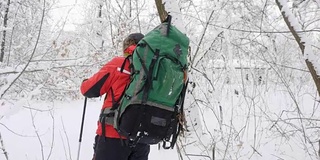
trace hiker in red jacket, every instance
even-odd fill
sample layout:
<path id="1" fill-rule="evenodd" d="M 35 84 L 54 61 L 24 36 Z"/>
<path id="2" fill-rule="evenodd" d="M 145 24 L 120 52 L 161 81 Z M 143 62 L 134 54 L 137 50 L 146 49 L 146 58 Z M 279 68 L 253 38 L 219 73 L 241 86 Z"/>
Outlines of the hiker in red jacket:
<path id="1" fill-rule="evenodd" d="M 133 33 L 128 36 L 123 42 L 124 57 L 116 57 L 103 66 L 100 70 L 91 77 L 83 82 L 81 86 L 81 93 L 88 98 L 101 96 L 106 93 L 106 97 L 103 104 L 99 121 L 98 122 L 98 127 L 96 131 L 95 143 L 94 148 L 94 155 L 93 160 L 147 160 L 150 149 L 150 146 L 145 144 L 138 144 L 134 147 L 130 147 L 126 145 L 117 131 L 113 127 L 113 122 L 105 123 L 105 118 L 109 118 L 101 116 L 110 113 L 110 109 L 118 103 L 125 88 L 130 81 L 130 63 L 128 59 L 126 59 L 127 56 L 132 54 L 135 48 L 137 43 L 145 36 L 140 33 Z"/>

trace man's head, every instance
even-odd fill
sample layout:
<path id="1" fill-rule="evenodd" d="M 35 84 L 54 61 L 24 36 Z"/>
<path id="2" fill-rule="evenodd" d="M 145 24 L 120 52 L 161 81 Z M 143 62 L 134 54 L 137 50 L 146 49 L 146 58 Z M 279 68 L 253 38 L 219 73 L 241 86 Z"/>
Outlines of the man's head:
<path id="1" fill-rule="evenodd" d="M 124 52 L 128 49 L 131 51 L 132 50 L 133 52 L 134 48 L 135 48 L 134 46 L 133 50 L 128 48 L 129 47 L 133 45 L 135 46 L 144 36 L 143 34 L 139 33 L 134 33 L 130 34 L 127 38 L 124 39 L 123 44 L 123 50 L 124 54 L 128 54 Z M 131 54 L 133 53 L 128 53 Z"/>

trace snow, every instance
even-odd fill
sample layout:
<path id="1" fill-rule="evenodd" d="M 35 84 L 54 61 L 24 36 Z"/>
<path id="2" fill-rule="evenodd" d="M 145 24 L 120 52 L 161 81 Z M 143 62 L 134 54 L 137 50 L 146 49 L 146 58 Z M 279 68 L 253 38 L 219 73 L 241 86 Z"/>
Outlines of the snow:
<path id="1" fill-rule="evenodd" d="M 275 70 L 280 76 L 270 80 L 269 74 L 261 74 L 263 78 L 261 84 L 256 83 L 255 77 L 260 75 L 253 71 L 249 73 L 251 77 L 247 79 L 241 78 L 244 71 L 238 72 L 234 68 L 248 67 L 250 71 L 259 67 L 267 69 L 274 67 L 261 65 L 265 63 L 243 59 L 235 60 L 234 50 L 231 46 L 234 32 L 229 31 L 226 42 L 228 46 L 226 52 L 230 58 L 225 62 L 214 58 L 204 61 L 208 67 L 202 69 L 206 77 L 214 82 L 211 86 L 203 75 L 195 74 L 190 79 L 197 86 L 194 90 L 190 84 L 185 106 L 188 130 L 180 137 L 178 142 L 181 150 L 183 159 L 196 160 L 222 159 L 253 160 L 287 159 L 292 160 L 313 160 L 318 158 L 320 116 L 319 111 L 318 96 L 314 94 L 315 89 L 307 74 L 294 72 L 288 78 L 286 73 Z M 80 127 L 83 108 L 83 99 L 71 101 L 34 101 L 32 96 L 40 93 L 41 85 L 30 91 L 25 99 L 21 99 L 17 102 L 9 99 L 0 99 L 0 131 L 4 145 L 0 144 L 0 160 L 6 160 L 3 149 L 7 151 L 9 160 L 25 160 L 48 159 L 55 160 L 76 159 L 78 151 L 78 145 L 81 145 L 80 159 L 91 159 L 93 151 L 92 147 L 95 134 L 96 124 L 102 103 L 103 98 L 89 99 L 86 110 L 84 131 L 81 144 L 79 142 Z M 158 149 L 158 145 L 153 145 L 149 156 L 149 160 L 179 160 L 177 148 L 170 150 Z M 300 33 L 301 38 L 305 45 L 305 58 L 312 62 L 319 74 L 319 57 L 312 52 L 312 43 L 307 35 Z M 176 1 L 166 0 L 166 8 L 173 17 L 173 24 L 185 33 L 183 22 L 179 21 L 181 15 Z M 301 32 L 302 28 L 291 12 L 285 0 L 280 0 L 284 7 L 283 9 L 296 30 Z M 9 68 L 0 69 L 0 72 L 13 71 L 19 72 L 23 67 L 17 69 Z M 13 74 L 3 79 L 10 82 L 17 76 Z M 226 65 L 228 74 L 223 72 L 219 73 Z M 0 86 L 2 92 L 7 86 L 5 84 Z M 70 79 L 74 80 L 77 75 L 70 75 Z M 282 83 L 277 83 L 277 79 L 281 79 Z M 62 88 L 67 84 L 61 84 Z"/>
<path id="2" fill-rule="evenodd" d="M 286 0 L 278 0 L 282 7 L 282 9 L 281 11 L 285 13 L 286 17 L 287 16 L 291 26 L 292 26 L 297 33 L 301 40 L 301 43 L 303 43 L 305 47 L 304 52 L 304 58 L 310 62 L 311 62 L 314 67 L 315 71 L 316 71 L 317 75 L 320 75 L 320 56 L 319 54 L 315 54 L 312 49 L 312 42 L 311 42 L 309 37 L 307 37 L 306 33 L 300 32 L 304 30 L 302 30 L 302 25 L 298 22 L 296 17 L 293 14 L 291 10 L 290 10 Z"/>
<path id="3" fill-rule="evenodd" d="M 182 22 L 182 18 L 179 5 L 178 6 L 178 1 L 167 0 L 163 0 L 163 2 L 165 9 L 168 13 L 168 14 L 172 16 L 172 20 L 171 21 L 172 25 L 173 25 L 181 31 L 181 32 L 186 34 L 186 31 L 183 23 Z"/>
<path id="4" fill-rule="evenodd" d="M 30 160 L 41 159 L 42 155 L 46 159 L 60 160 L 65 159 L 75 159 L 78 151 L 80 127 L 84 103 L 80 100 L 67 102 L 40 102 L 27 100 L 21 101 L 14 105 L 1 101 L 0 112 L 0 130 L 4 143 L 5 148 L 9 155 L 9 159 L 13 160 L 28 159 Z M 234 129 L 239 131 L 244 124 L 249 124 L 244 130 L 248 130 L 248 135 L 243 135 L 239 133 L 234 140 L 222 139 L 223 134 L 232 134 L 232 132 L 220 130 L 218 119 L 212 116 L 212 112 L 206 108 L 193 108 L 202 113 L 202 119 L 195 118 L 196 112 L 191 106 L 186 106 L 186 111 L 193 111 L 188 113 L 188 119 L 197 119 L 196 121 L 187 120 L 192 123 L 196 133 L 193 138 L 186 139 L 180 137 L 185 143 L 189 144 L 184 150 L 191 160 L 200 160 L 211 159 L 206 155 L 211 155 L 212 147 L 206 149 L 202 147 L 214 142 L 217 148 L 216 157 L 223 157 L 224 149 L 237 152 L 239 159 L 247 159 L 249 156 L 256 160 L 264 160 L 275 159 L 277 156 L 286 159 L 310 159 L 300 152 L 296 152 L 301 148 L 298 144 L 299 138 L 290 140 L 283 138 L 276 138 L 276 132 L 271 132 L 276 128 L 259 116 L 260 112 L 255 113 L 260 122 L 256 129 L 249 127 L 256 120 L 249 118 L 250 122 L 246 122 L 245 114 L 243 116 L 233 104 L 238 100 L 235 96 L 231 101 L 225 101 L 221 104 L 224 115 L 222 120 L 224 125 L 229 125 L 230 120 L 234 127 Z M 88 100 L 87 104 L 83 134 L 81 145 L 80 156 L 80 160 L 90 159 L 93 152 L 92 148 L 93 140 L 95 135 L 96 123 L 102 102 L 100 98 Z M 269 110 L 280 111 L 287 110 L 290 105 L 290 97 L 280 92 L 276 93 L 271 92 L 266 95 L 270 106 L 275 106 Z M 179 160 L 176 148 L 170 150 L 158 149 L 158 145 L 152 145 L 149 160 L 161 160 L 166 159 L 175 160 Z M 249 135 L 255 133 L 257 128 L 260 130 L 268 127 L 270 131 L 257 132 L 259 145 L 252 146 L 253 138 Z M 303 106 L 310 106 L 312 101 L 309 96 L 304 96 L 307 103 Z M 259 154 L 252 154 L 252 147 L 256 147 Z M 239 109 L 245 112 L 247 105 L 240 105 Z M 226 140 L 230 141 L 229 147 L 223 145 Z M 191 145 L 197 141 L 204 146 Z M 0 160 L 5 160 L 3 154 L 0 154 Z M 202 121 L 202 126 L 194 125 Z M 193 131 L 185 133 L 189 136 Z M 307 111 L 304 116 L 308 116 Z M 291 153 L 295 152 L 294 157 Z M 231 99 L 225 96 L 223 98 Z M 316 139 L 316 136 L 310 139 Z M 221 137 L 217 136 L 221 133 Z M 230 135 L 230 138 L 234 136 Z"/>
<path id="5" fill-rule="evenodd" d="M 82 100 L 77 101 L 63 102 L 52 102 L 50 103 L 25 101 L 19 104 L 23 106 L 14 106 L 1 102 L 0 111 L 0 131 L 10 160 L 18 160 L 27 159 L 32 160 L 41 159 L 43 153 L 44 159 L 49 158 L 55 160 L 70 159 L 76 159 L 78 150 L 80 130 L 83 108 L 84 105 Z M 80 154 L 80 160 L 87 160 L 92 158 L 93 151 L 92 147 L 95 134 L 96 123 L 102 102 L 98 99 L 90 99 L 87 104 Z M 158 146 L 154 145 L 150 154 L 149 159 L 155 160 L 172 159 L 177 159 L 176 149 L 170 150 L 166 150 L 162 149 L 158 150 Z M 0 160 L 6 160 L 1 151 Z M 40 143 L 44 146 L 41 148 Z"/>
<path id="6" fill-rule="evenodd" d="M 0 95 L 2 95 L 5 91 L 16 78 L 17 78 L 18 74 L 10 74 L 5 78 L 3 83 L 4 83 L 2 87 L 0 89 Z"/>

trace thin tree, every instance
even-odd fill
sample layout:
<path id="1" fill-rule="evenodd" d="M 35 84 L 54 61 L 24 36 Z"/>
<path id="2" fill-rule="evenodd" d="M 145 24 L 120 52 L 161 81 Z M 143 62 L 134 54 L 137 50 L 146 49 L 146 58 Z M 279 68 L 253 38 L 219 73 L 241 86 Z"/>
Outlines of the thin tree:
<path id="1" fill-rule="evenodd" d="M 0 53 L 0 62 L 3 62 L 4 55 L 4 51 L 6 38 L 6 33 L 8 21 L 9 8 L 10 4 L 10 0 L 8 0 L 7 3 L 4 16 L 3 22 L 3 26 L 4 28 L 2 34 L 1 48 Z"/>
<path id="2" fill-rule="evenodd" d="M 102 32 L 103 28 L 102 30 L 103 26 L 102 28 L 103 24 L 102 26 L 102 11 L 103 7 L 102 2 L 100 2 L 98 8 L 98 13 L 99 25 L 100 23 L 99 27 L 100 27 L 98 30 L 97 34 L 101 39 L 101 51 L 103 51 L 103 47 L 104 43 Z"/>

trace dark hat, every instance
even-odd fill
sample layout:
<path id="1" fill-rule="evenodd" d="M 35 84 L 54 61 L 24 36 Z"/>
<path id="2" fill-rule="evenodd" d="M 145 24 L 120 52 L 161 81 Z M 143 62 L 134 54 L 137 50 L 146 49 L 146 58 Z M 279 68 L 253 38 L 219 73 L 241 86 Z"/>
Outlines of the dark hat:
<path id="1" fill-rule="evenodd" d="M 129 39 L 133 39 L 135 42 L 136 45 L 144 36 L 143 34 L 139 33 L 133 33 L 128 36 Z"/>
<path id="2" fill-rule="evenodd" d="M 128 47 L 132 45 L 136 45 L 144 36 L 143 34 L 139 33 L 133 33 L 131 34 L 127 37 L 124 39 L 123 44 L 123 51 Z"/>

